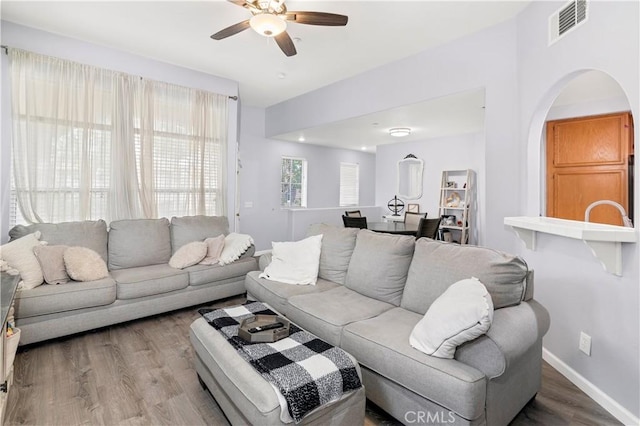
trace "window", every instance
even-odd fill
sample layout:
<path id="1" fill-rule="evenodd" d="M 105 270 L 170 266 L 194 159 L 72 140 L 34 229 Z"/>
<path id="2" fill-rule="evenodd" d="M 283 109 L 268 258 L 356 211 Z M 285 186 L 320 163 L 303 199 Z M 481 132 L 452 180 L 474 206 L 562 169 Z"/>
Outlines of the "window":
<path id="1" fill-rule="evenodd" d="M 10 48 L 13 135 L 12 142 L 12 166 L 10 219 L 17 223 L 74 221 L 79 220 L 147 218 L 211 214 L 226 215 L 225 175 L 227 134 L 227 96 L 170 84 Z"/>
<path id="2" fill-rule="evenodd" d="M 282 160 L 281 185 L 281 207 L 307 207 L 307 161 L 301 158 L 283 157 Z"/>
<path id="3" fill-rule="evenodd" d="M 359 165 L 356 163 L 348 163 L 342 162 L 340 165 L 340 195 L 339 206 L 357 206 L 359 203 Z"/>

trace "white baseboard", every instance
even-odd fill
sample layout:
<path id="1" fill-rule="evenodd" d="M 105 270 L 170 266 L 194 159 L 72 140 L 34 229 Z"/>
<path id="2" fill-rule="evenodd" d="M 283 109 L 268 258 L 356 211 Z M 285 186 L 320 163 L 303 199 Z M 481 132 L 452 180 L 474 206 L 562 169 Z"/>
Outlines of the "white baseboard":
<path id="1" fill-rule="evenodd" d="M 542 358 L 555 369 L 563 375 L 613 416 L 625 425 L 640 425 L 640 419 L 613 399 L 608 395 L 573 369 L 563 361 L 545 348 L 543 348 Z"/>

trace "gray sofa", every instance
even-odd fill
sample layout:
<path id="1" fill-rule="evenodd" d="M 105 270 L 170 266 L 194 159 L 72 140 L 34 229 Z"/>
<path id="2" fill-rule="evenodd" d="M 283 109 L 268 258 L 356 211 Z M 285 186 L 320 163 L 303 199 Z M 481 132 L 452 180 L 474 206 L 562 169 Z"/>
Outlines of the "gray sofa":
<path id="1" fill-rule="evenodd" d="M 248 299 L 266 302 L 297 324 L 333 344 L 342 347 L 360 362 L 367 398 L 404 423 L 504 425 L 509 423 L 540 388 L 542 338 L 548 329 L 550 321 L 547 311 L 533 299 L 533 274 L 521 258 L 490 249 L 408 237 L 326 225 L 312 225 L 309 235 L 323 234 L 318 283 L 314 286 L 286 284 L 259 278 L 260 271 L 248 273 L 245 283 Z M 410 346 L 408 336 L 433 302 L 453 283 L 472 276 L 479 278 L 491 295 L 495 309 L 491 327 L 486 334 L 458 347 L 452 360 L 429 356 Z M 260 258 L 260 266 L 263 270 L 271 259 L 266 255 Z"/>
<path id="2" fill-rule="evenodd" d="M 109 231 L 104 220 L 48 224 L 20 225 L 11 229 L 9 234 L 12 240 L 37 231 L 41 232 L 41 241 L 47 241 L 49 245 L 84 246 L 96 251 L 108 265 L 109 277 L 100 280 L 52 285 L 43 284 L 33 289 L 18 291 L 15 298 L 15 312 L 16 324 L 21 330 L 21 345 L 37 342 L 224 298 L 244 293 L 244 278 L 247 273 L 258 268 L 253 246 L 234 262 L 224 266 L 195 265 L 184 269 L 171 268 L 168 263 L 173 253 L 184 244 L 230 233 L 227 217 L 192 216 L 168 219 L 123 220 L 111 222 Z"/>

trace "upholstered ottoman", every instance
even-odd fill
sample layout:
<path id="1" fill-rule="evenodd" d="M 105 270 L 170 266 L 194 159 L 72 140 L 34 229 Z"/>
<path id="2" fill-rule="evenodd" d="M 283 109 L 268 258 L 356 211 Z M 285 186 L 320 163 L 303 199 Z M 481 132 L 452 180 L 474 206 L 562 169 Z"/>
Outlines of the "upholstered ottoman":
<path id="1" fill-rule="evenodd" d="M 281 419 L 281 406 L 276 392 L 270 383 L 263 378 L 253 367 L 249 365 L 227 341 L 218 330 L 214 329 L 204 318 L 199 318 L 190 325 L 190 339 L 195 351 L 196 370 L 201 384 L 208 389 L 232 424 L 275 425 L 285 424 Z M 319 408 L 305 417 L 300 424 L 315 425 L 360 425 L 364 424 L 365 404 L 365 390 L 362 386 L 360 389 L 347 394 L 337 401 Z M 357 367 L 360 378 L 361 370 Z"/>

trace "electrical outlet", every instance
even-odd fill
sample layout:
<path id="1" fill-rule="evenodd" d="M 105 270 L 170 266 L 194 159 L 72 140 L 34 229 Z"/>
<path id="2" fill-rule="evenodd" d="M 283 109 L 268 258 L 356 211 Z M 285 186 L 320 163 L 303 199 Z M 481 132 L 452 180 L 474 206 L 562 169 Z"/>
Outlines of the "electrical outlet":
<path id="1" fill-rule="evenodd" d="M 590 336 L 583 332 L 580 333 L 579 350 L 588 355 L 586 356 L 590 356 L 591 352 L 591 336 Z"/>

